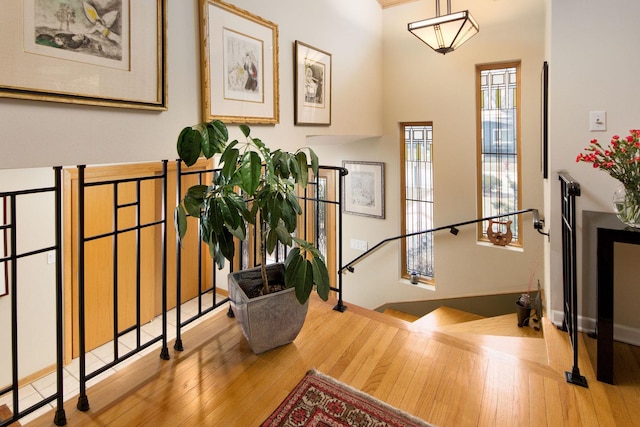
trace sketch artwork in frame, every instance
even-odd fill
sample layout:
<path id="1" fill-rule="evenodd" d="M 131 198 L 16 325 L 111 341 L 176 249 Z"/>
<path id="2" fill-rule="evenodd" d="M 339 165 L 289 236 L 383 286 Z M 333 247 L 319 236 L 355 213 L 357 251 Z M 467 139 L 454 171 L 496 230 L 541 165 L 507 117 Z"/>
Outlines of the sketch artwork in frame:
<path id="1" fill-rule="evenodd" d="M 385 219 L 384 192 L 384 163 L 376 162 L 348 161 L 343 161 L 343 167 L 347 169 L 348 173 L 344 178 L 343 209 L 344 213 Z"/>
<path id="2" fill-rule="evenodd" d="M 165 21 L 166 17 L 166 0 L 4 0 L 0 17 L 0 55 L 3 59 L 3 65 L 0 69 L 0 97 L 150 110 L 167 110 L 167 102 Z"/>
<path id="3" fill-rule="evenodd" d="M 278 32 L 277 25 L 256 15 L 220 0 L 200 0 L 201 18 L 200 22 L 201 50 L 202 101 L 203 121 L 218 119 L 229 123 L 279 124 Z"/>
<path id="4" fill-rule="evenodd" d="M 294 46 L 295 81 L 294 86 L 294 101 L 295 105 L 294 116 L 294 124 L 299 125 L 331 125 L 331 103 L 332 55 L 328 53 L 299 41 L 295 41 Z"/>

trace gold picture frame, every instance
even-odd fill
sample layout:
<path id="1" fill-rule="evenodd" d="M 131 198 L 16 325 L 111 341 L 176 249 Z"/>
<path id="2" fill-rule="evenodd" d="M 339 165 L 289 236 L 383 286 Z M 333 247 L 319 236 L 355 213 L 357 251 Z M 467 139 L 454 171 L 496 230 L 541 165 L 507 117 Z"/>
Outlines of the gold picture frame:
<path id="1" fill-rule="evenodd" d="M 295 41 L 294 46 L 295 79 L 294 88 L 294 100 L 295 104 L 294 117 L 294 125 L 331 125 L 331 105 L 332 55 L 326 52 L 299 41 Z"/>
<path id="2" fill-rule="evenodd" d="M 0 69 L 0 98 L 10 98 L 149 110 L 166 110 L 168 105 L 166 67 L 166 0 L 122 0 L 110 3 L 110 9 L 94 5 L 92 1 L 40 2 L 33 0 L 4 0 L 0 17 L 0 55 L 3 59 L 3 65 Z"/>
<path id="3" fill-rule="evenodd" d="M 200 13 L 202 101 L 203 122 L 217 119 L 230 123 L 279 124 L 278 28 L 276 24 L 221 0 L 200 0 Z"/>

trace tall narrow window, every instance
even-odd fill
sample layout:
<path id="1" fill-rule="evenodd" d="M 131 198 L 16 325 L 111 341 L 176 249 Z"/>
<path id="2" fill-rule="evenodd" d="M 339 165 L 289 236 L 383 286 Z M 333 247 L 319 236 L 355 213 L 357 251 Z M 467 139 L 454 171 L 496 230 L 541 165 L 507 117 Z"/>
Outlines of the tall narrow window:
<path id="1" fill-rule="evenodd" d="M 516 211 L 521 208 L 520 163 L 520 101 L 520 63 L 506 63 L 478 66 L 476 70 L 477 76 L 478 105 L 477 109 L 478 125 L 478 213 L 479 217 L 490 217 Z M 513 239 L 511 244 L 519 245 L 522 243 L 519 231 L 519 219 L 516 214 L 494 220 L 499 224 L 493 224 L 493 231 L 506 233 L 508 225 L 511 230 Z M 484 221 L 479 226 L 478 235 L 480 240 L 486 240 L 489 221 Z"/>
<path id="2" fill-rule="evenodd" d="M 433 179 L 432 156 L 432 125 L 429 121 L 424 123 L 409 123 L 401 124 L 402 145 L 401 182 L 403 217 L 403 230 L 404 234 L 418 233 L 433 228 Z M 432 233 L 414 235 L 402 240 L 403 244 L 402 253 L 403 272 L 402 276 L 408 278 L 412 274 L 416 274 L 420 281 L 429 282 L 434 279 L 434 262 L 433 239 Z"/>

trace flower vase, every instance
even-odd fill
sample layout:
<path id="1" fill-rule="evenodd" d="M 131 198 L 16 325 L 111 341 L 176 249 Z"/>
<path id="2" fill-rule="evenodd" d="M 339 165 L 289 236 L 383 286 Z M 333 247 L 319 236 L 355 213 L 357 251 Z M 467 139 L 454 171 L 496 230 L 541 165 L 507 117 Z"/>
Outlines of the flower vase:
<path id="1" fill-rule="evenodd" d="M 618 218 L 625 224 L 631 227 L 640 228 L 640 191 L 635 191 L 627 189 L 624 185 L 619 185 L 613 195 L 612 199 L 614 210 Z"/>

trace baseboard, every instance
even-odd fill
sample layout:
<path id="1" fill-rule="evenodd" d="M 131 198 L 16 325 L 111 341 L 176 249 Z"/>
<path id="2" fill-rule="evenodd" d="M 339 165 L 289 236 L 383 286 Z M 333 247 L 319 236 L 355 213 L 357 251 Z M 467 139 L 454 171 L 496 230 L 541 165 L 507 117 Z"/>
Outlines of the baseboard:
<path id="1" fill-rule="evenodd" d="M 614 340 L 622 342 L 636 346 L 640 346 L 640 329 L 618 324 L 614 324 Z M 586 317 L 578 316 L 578 331 L 586 333 L 594 333 L 596 330 L 596 319 Z M 558 327 L 561 327 L 564 319 L 564 313 L 560 311 L 552 311 L 550 320 Z"/>

